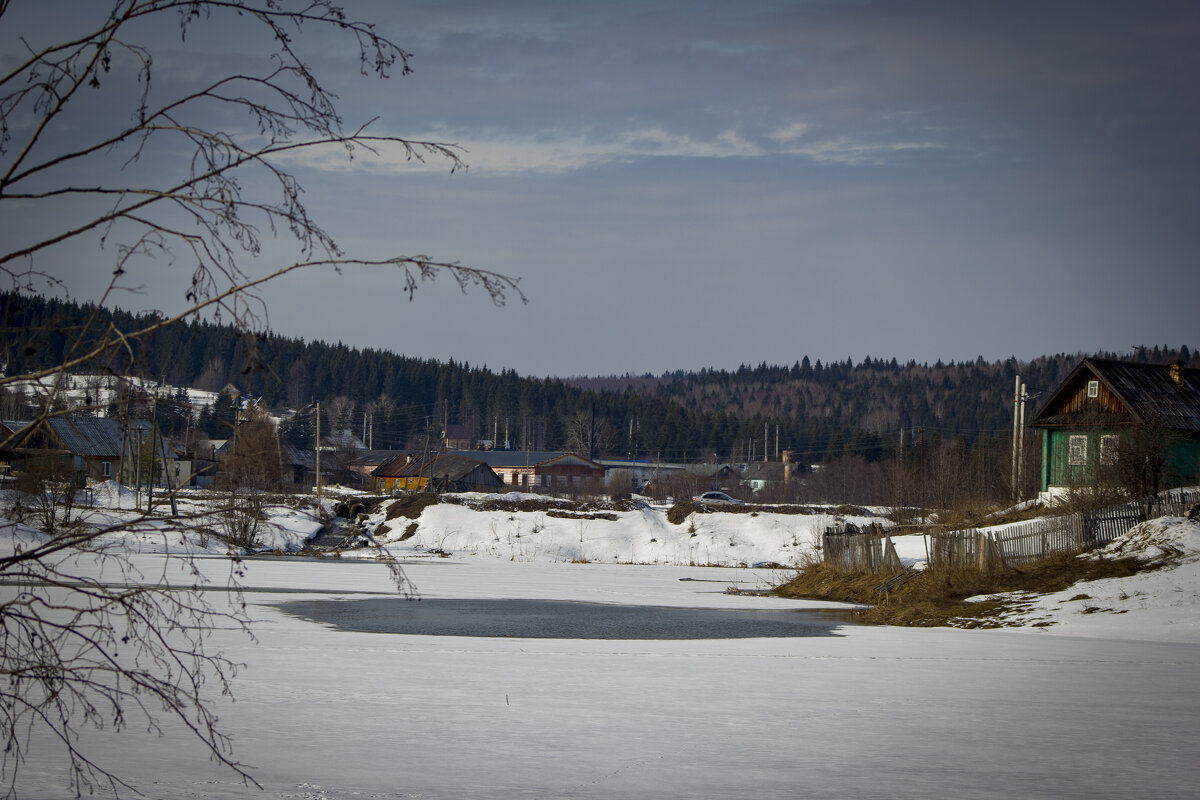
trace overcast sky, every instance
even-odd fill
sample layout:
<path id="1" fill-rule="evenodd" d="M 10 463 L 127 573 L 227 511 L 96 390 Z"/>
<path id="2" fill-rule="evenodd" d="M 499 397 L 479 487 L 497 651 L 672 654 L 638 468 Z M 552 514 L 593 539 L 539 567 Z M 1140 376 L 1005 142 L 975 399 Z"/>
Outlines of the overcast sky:
<path id="1" fill-rule="evenodd" d="M 1181 2 L 910 2 L 903 0 L 756 2 L 345 0 L 348 15 L 370 21 L 413 54 L 413 74 L 384 81 L 358 76 L 355 53 L 336 39 L 309 42 L 311 57 L 341 95 L 349 126 L 377 117 L 373 131 L 464 146 L 469 170 L 450 175 L 446 164 L 411 165 L 387 151 L 378 159 L 313 158 L 294 164 L 312 211 L 348 252 L 370 258 L 420 253 L 521 277 L 529 303 L 496 308 L 479 292 L 462 296 L 450 281 L 424 287 L 410 303 L 393 277 L 382 273 L 308 274 L 270 288 L 270 324 L 281 333 L 542 375 L 592 375 L 832 359 L 875 357 L 936 361 L 1127 349 L 1134 344 L 1198 345 L 1200 285 L 1200 4 Z M 259 54 L 233 20 L 219 20 L 180 57 L 177 26 L 156 43 L 157 91 L 194 70 L 211 78 L 224 64 L 254 65 Z M 40 256 L 39 266 L 60 272 L 79 300 L 98 290 L 114 257 L 68 249 Z M 118 298 L 123 307 L 173 309 L 180 301 L 188 273 L 158 269 L 129 278 L 146 291 Z M 6 48 L 19 28 L 62 23 L 41 11 L 55 6 L 67 17 L 103 3 L 27 2 L 0 22 Z M 278 265 L 269 247 L 256 270 Z M 0 228 L 13 236 L 16 215 Z"/>

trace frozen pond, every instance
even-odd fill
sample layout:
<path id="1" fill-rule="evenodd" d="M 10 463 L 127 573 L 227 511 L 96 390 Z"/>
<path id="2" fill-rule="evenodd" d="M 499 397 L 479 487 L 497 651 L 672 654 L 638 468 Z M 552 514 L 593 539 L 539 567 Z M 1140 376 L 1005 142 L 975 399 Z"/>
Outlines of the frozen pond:
<path id="1" fill-rule="evenodd" d="M 398 600 L 381 564 L 277 560 L 252 561 L 243 579 L 256 638 L 221 628 L 209 643 L 244 665 L 234 682 L 235 699 L 218 699 L 222 728 L 233 737 L 234 756 L 251 767 L 264 790 L 247 787 L 209 761 L 181 727 L 168 721 L 162 738 L 137 725 L 82 736 L 88 754 L 132 780 L 148 797 L 236 800 L 641 800 L 645 798 L 822 800 L 830 797 L 981 800 L 1052 797 L 1085 800 L 1195 797 L 1199 781 L 1200 645 L 1064 635 L 1045 630 L 973 631 L 840 625 L 796 611 L 811 605 L 724 591 L 772 579 L 769 573 L 744 570 L 604 565 L 442 561 L 405 566 L 424 598 L 420 604 Z M 679 639 L 546 637 L 503 635 L 497 621 L 506 610 L 527 620 L 566 609 L 596 619 L 629 612 L 710 627 L 724 612 L 740 624 L 759 612 L 810 621 L 815 629 L 801 635 Z M 20 774 L 23 800 L 61 800 L 65 795 L 60 744 L 38 736 Z M 457 624 L 476 614 L 492 618 L 490 635 L 430 635 L 360 630 L 372 607 L 383 622 L 408 612 Z M 146 575 L 163 571 L 160 557 L 135 558 Z M 218 578 L 227 566 L 212 558 L 199 564 Z M 327 618 L 336 605 L 346 625 Z"/>
<path id="2" fill-rule="evenodd" d="M 751 610 L 641 606 L 529 599 L 482 600 L 433 599 L 415 603 L 393 597 L 350 600 L 299 600 L 277 604 L 285 613 L 328 624 L 345 631 L 416 635 L 568 639 L 664 640 L 765 638 L 833 635 L 833 629 L 848 622 L 847 613 L 824 610 Z"/>

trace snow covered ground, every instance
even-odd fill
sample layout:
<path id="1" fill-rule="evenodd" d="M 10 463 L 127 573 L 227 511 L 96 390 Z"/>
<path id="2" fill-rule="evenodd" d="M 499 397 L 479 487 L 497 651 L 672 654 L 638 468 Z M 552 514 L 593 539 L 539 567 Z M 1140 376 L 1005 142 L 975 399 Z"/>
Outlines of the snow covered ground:
<path id="1" fill-rule="evenodd" d="M 150 797 L 395 798 L 824 798 L 1195 797 L 1200 780 L 1200 692 L 1199 532 L 1195 523 L 1164 519 L 1132 532 L 1125 547 L 1178 549 L 1181 563 L 1174 569 L 1081 587 L 1030 603 L 1028 623 L 1051 616 L 1054 627 L 987 631 L 858 627 L 830 618 L 803 637 L 671 640 L 462 637 L 357 632 L 283 612 L 281 602 L 330 599 L 346 607 L 395 595 L 384 566 L 371 560 L 254 559 L 243 577 L 257 640 L 220 630 L 212 643 L 247 665 L 235 682 L 236 702 L 221 701 L 222 724 L 235 736 L 235 756 L 251 766 L 264 791 L 243 787 L 217 768 L 177 729 L 158 739 L 137 728 L 86 734 L 88 753 L 133 781 Z M 412 539 L 391 544 L 431 610 L 438 601 L 536 599 L 701 609 L 810 609 L 816 604 L 725 592 L 781 579 L 772 570 L 686 565 L 707 562 L 700 547 L 726 547 L 739 562 L 778 560 L 769 554 L 804 548 L 801 520 L 716 513 L 669 530 L 647 520 L 543 520 L 537 532 L 523 515 L 438 506 Z M 20 771 L 20 797 L 61 798 L 64 788 L 59 750 L 43 736 Z M 132 558 L 145 574 L 162 574 L 164 555 L 141 543 Z M 220 557 L 200 556 L 201 566 L 222 586 L 229 564 Z M 435 546 L 452 553 L 447 559 L 427 556 Z"/>
<path id="2" fill-rule="evenodd" d="M 819 553 L 820 536 L 826 527 L 846 521 L 863 526 L 881 517 L 839 514 L 832 506 L 807 515 L 769 511 L 770 506 L 753 513 L 695 513 L 679 524 L 668 523 L 666 506 L 646 506 L 640 510 L 591 514 L 556 511 L 480 511 L 475 507 L 491 500 L 546 500 L 533 494 L 488 495 L 469 493 L 458 495 L 463 504 L 443 503 L 427 508 L 420 517 L 415 534 L 396 549 L 397 554 L 435 550 L 446 551 L 459 558 L 493 558 L 521 562 L 535 561 L 696 565 L 701 566 L 775 564 L 792 567 Z M 386 540 L 395 541 L 410 521 L 398 518 L 388 524 Z M 384 522 L 383 508 L 367 520 L 369 528 Z"/>

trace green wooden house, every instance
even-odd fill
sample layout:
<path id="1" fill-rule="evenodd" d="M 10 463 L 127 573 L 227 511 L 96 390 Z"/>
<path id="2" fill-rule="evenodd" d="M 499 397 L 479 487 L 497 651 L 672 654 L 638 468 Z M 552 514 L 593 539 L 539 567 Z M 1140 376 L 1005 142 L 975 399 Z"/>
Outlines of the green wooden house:
<path id="1" fill-rule="evenodd" d="M 1128 477 L 1135 460 L 1141 465 L 1141 472 L 1154 472 L 1151 486 L 1161 489 L 1200 483 L 1200 370 L 1186 368 L 1181 364 L 1157 365 L 1085 358 L 1045 402 L 1028 425 L 1042 430 L 1042 492 L 1059 493 Z"/>

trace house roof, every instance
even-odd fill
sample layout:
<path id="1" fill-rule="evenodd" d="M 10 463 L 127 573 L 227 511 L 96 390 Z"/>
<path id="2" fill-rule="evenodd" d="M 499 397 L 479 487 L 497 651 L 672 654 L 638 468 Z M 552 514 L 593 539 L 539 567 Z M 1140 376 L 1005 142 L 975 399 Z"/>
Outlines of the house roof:
<path id="1" fill-rule="evenodd" d="M 460 455 L 483 462 L 494 468 L 531 467 L 566 454 L 560 451 L 491 450 L 478 450 L 476 451 L 452 451 L 455 455 Z"/>
<path id="2" fill-rule="evenodd" d="M 109 418 L 85 416 L 72 417 L 54 416 L 44 420 L 45 424 L 50 428 L 66 450 L 75 455 L 105 458 L 119 458 L 121 454 L 121 444 L 119 430 L 116 420 Z M 38 427 L 38 423 L 5 423 L 9 428 L 13 424 L 22 424 L 22 429 L 16 432 L 14 442 L 19 447 Z"/>
<path id="3" fill-rule="evenodd" d="M 720 475 L 732 475 L 740 477 L 743 471 L 742 467 L 726 463 L 718 464 L 703 464 L 687 465 L 686 470 L 697 476 L 710 478 Z"/>
<path id="4" fill-rule="evenodd" d="M 1085 358 L 1051 395 L 1033 417 L 1030 426 L 1051 427 L 1079 422 L 1079 414 L 1060 411 L 1064 402 L 1077 388 L 1080 382 L 1093 376 L 1103 384 L 1125 408 L 1136 424 L 1161 426 L 1172 429 L 1200 432 L 1200 369 L 1178 368 L 1179 384 L 1173 379 L 1171 366 Z"/>
<path id="5" fill-rule="evenodd" d="M 587 467 L 593 469 L 603 469 L 603 465 L 598 462 L 581 455 L 570 453 L 563 453 L 539 463 L 537 466 L 542 467 L 561 464 L 567 464 Z"/>
<path id="6" fill-rule="evenodd" d="M 316 451 L 297 448 L 289 443 L 281 441 L 282 461 L 291 467 L 299 466 L 303 468 L 315 471 L 316 463 Z"/>
<path id="7" fill-rule="evenodd" d="M 775 461 L 771 462 L 758 462 L 750 464 L 743 472 L 743 478 L 750 480 L 782 481 L 784 476 L 784 465 L 782 462 Z"/>
<path id="8" fill-rule="evenodd" d="M 483 461 L 452 453 L 443 455 L 431 456 L 427 458 L 423 456 L 414 456 L 410 461 L 408 456 L 403 454 L 392 457 L 371 472 L 372 477 L 389 478 L 431 476 L 435 479 L 441 479 L 448 476 L 451 481 L 459 480 L 482 466 L 487 466 Z"/>
<path id="9" fill-rule="evenodd" d="M 405 454 L 409 451 L 390 450 L 365 450 L 355 453 L 349 460 L 350 464 L 357 467 L 379 466 L 395 456 Z"/>

